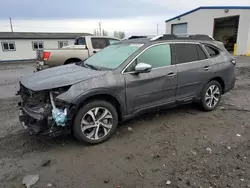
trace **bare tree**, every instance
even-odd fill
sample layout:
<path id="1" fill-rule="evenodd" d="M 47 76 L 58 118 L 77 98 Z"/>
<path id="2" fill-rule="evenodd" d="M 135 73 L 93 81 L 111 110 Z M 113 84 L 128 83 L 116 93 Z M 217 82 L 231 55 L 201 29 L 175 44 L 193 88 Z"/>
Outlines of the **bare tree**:
<path id="1" fill-rule="evenodd" d="M 102 30 L 102 36 L 108 36 L 108 31 L 104 30 Z"/>
<path id="2" fill-rule="evenodd" d="M 125 38 L 125 32 L 123 31 L 114 31 L 114 37 L 122 39 Z"/>
<path id="3" fill-rule="evenodd" d="M 100 36 L 100 32 L 96 29 L 94 29 L 94 33 L 93 31 L 94 36 Z"/>

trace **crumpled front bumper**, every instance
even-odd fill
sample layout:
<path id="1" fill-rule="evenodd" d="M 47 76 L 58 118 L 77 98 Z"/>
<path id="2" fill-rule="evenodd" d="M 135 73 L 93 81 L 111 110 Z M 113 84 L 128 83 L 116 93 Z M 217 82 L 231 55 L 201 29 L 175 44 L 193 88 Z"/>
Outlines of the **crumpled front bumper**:
<path id="1" fill-rule="evenodd" d="M 49 126 L 52 122 L 49 121 L 48 117 L 47 117 L 43 115 L 44 111 L 44 109 L 42 108 L 36 108 L 34 109 L 22 106 L 20 106 L 19 113 L 19 119 L 23 128 L 29 130 L 30 133 L 33 134 L 48 134 Z"/>

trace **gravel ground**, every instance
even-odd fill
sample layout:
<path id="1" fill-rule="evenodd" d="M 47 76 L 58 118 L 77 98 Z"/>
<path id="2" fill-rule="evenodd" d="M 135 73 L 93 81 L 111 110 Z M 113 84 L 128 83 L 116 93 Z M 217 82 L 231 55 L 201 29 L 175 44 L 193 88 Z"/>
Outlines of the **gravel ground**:
<path id="1" fill-rule="evenodd" d="M 17 104 L 18 98 L 14 96 L 18 80 L 22 75 L 32 72 L 33 65 L 0 65 L 0 176 L 0 188 L 22 187 L 22 180 L 25 175 L 34 174 L 40 174 L 40 179 L 34 188 L 45 188 L 51 182 L 52 187 L 63 188 L 69 187 L 80 188 L 149 188 L 162 187 L 181 188 L 186 187 L 209 188 L 222 188 L 231 187 L 235 188 L 250 187 L 250 123 L 249 119 L 250 111 L 250 58 L 242 57 L 237 57 L 238 61 L 237 68 L 237 81 L 235 89 L 223 96 L 220 106 L 214 112 L 202 112 L 193 105 L 187 105 L 168 110 L 146 114 L 129 121 L 119 127 L 117 134 L 108 141 L 100 145 L 92 146 L 86 146 L 70 137 L 48 138 L 31 136 L 21 129 L 17 117 Z"/>

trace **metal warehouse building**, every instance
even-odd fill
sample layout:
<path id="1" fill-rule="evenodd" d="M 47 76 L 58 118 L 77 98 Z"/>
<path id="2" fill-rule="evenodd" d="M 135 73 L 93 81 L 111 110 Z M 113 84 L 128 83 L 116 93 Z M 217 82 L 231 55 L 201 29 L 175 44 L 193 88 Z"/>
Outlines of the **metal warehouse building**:
<path id="1" fill-rule="evenodd" d="M 74 44 L 74 39 L 78 37 L 79 36 L 83 36 L 90 35 L 92 34 L 84 33 L 44 33 L 24 32 L 0 32 L 0 41 L 1 45 L 0 54 L 0 62 L 13 61 L 27 60 L 31 60 L 36 58 L 36 50 L 46 48 L 61 48 L 61 47 Z"/>
<path id="2" fill-rule="evenodd" d="M 165 21 L 166 23 L 166 34 L 206 34 L 211 36 L 215 39 L 223 42 L 226 48 L 230 51 L 235 51 L 235 55 L 246 55 L 250 56 L 250 7 L 245 6 L 241 7 L 233 7 L 222 6 L 218 7 L 200 7 L 180 15 Z"/>

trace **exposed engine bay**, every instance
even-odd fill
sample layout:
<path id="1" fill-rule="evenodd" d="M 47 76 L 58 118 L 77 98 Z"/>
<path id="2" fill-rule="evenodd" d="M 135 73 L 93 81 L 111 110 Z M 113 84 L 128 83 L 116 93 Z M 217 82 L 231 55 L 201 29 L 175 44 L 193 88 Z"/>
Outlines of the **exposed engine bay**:
<path id="1" fill-rule="evenodd" d="M 20 89 L 17 94 L 21 96 L 21 102 L 19 102 L 20 109 L 19 114 L 19 118 L 23 127 L 26 129 L 28 129 L 31 134 L 47 135 L 52 136 L 57 136 L 63 133 L 68 133 L 70 130 L 69 126 L 70 122 L 70 105 L 63 104 L 56 100 L 56 97 L 69 88 L 65 87 L 48 91 L 42 91 L 36 92 L 32 91 L 21 84 L 20 85 Z"/>

